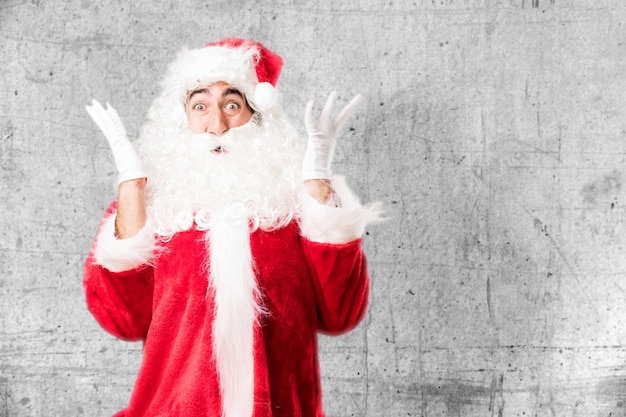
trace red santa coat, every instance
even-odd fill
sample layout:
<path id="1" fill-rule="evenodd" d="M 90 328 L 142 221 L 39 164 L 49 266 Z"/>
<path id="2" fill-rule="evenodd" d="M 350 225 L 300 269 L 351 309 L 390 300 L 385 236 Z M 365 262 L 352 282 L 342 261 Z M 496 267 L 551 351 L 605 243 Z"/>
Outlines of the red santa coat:
<path id="1" fill-rule="evenodd" d="M 207 248 L 203 231 L 193 230 L 178 233 L 166 243 L 151 266 L 141 265 L 127 271 L 113 272 L 101 265 L 96 256 L 97 239 L 86 262 L 84 283 L 88 308 L 100 324 L 108 331 L 121 339 L 144 342 L 143 360 L 129 406 L 118 416 L 221 416 L 219 380 L 213 355 L 212 326 L 216 306 L 207 290 Z M 251 234 L 250 243 L 258 285 L 263 297 L 262 304 L 266 311 L 254 331 L 254 417 L 323 416 L 316 334 L 320 331 L 331 334 L 339 334 L 354 328 L 365 315 L 368 298 L 369 279 L 360 239 L 338 244 L 315 242 L 303 236 L 298 224 L 293 222 L 286 227 L 270 232 L 258 230 Z M 116 211 L 113 204 L 104 218 L 111 216 Z"/>

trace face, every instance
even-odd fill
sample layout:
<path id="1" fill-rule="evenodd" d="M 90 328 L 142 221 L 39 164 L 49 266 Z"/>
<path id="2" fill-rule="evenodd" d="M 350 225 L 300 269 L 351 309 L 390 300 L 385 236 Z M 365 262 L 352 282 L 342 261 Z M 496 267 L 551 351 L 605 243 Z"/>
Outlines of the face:
<path id="1" fill-rule="evenodd" d="M 193 90 L 189 95 L 186 105 L 186 113 L 189 126 L 194 133 L 209 133 L 215 135 L 220 135 L 232 128 L 241 126 L 249 122 L 252 117 L 252 111 L 248 105 L 243 94 L 239 90 L 228 84 L 220 81 L 202 89 Z"/>

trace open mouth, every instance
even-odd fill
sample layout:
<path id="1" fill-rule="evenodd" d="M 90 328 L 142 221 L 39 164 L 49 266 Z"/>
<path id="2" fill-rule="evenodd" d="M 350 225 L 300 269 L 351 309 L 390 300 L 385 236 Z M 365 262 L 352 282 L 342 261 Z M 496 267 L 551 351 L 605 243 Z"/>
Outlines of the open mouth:
<path id="1" fill-rule="evenodd" d="M 219 155 L 227 153 L 227 152 L 222 146 L 218 146 L 211 151 L 214 154 Z"/>

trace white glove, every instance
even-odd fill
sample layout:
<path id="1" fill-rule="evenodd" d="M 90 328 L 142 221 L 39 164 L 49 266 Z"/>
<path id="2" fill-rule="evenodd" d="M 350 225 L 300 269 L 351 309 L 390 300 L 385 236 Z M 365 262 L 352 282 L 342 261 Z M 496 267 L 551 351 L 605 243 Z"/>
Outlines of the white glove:
<path id="1" fill-rule="evenodd" d="M 148 177 L 144 171 L 140 160 L 136 152 L 128 138 L 123 124 L 116 110 L 107 103 L 106 111 L 98 101 L 94 99 L 91 105 L 86 105 L 86 110 L 105 136 L 110 145 L 119 175 L 119 179 L 118 184 L 129 180 Z"/>
<path id="2" fill-rule="evenodd" d="M 332 92 L 328 98 L 318 122 L 313 115 L 313 101 L 309 101 L 306 108 L 305 117 L 305 126 L 309 137 L 306 151 L 304 157 L 302 170 L 303 180 L 316 179 L 331 179 L 331 165 L 336 145 L 336 141 L 342 128 L 354 112 L 362 97 L 359 95 L 355 96 L 343 109 L 339 114 L 333 123 L 330 119 L 331 114 L 338 95 L 337 92 Z"/>

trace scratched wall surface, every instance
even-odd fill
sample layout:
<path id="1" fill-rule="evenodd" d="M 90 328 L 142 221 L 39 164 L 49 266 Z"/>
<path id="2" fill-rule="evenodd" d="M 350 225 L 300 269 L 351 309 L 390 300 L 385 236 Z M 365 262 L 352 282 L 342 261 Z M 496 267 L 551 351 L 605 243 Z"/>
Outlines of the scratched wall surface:
<path id="1" fill-rule="evenodd" d="M 206 41 L 233 35 L 258 39 L 283 56 L 286 64 L 279 84 L 285 108 L 302 132 L 303 107 L 310 97 L 321 101 L 335 88 L 344 100 L 359 92 L 367 99 L 336 151 L 335 172 L 345 174 L 362 199 L 384 201 L 388 222 L 369 228 L 364 242 L 372 278 L 371 305 L 366 321 L 350 335 L 319 340 L 327 416 L 626 416 L 626 189 L 626 4 L 619 0 L 392 0 L 226 2 L 208 1 L 1 0 L 0 5 L 0 416 L 108 416 L 126 405 L 141 356 L 141 345 L 115 340 L 98 327 L 85 309 L 81 283 L 81 267 L 103 211 L 114 195 L 115 169 L 105 141 L 82 107 L 94 97 L 115 104 L 132 136 L 136 133 L 166 65 L 183 45 L 199 47 Z"/>

